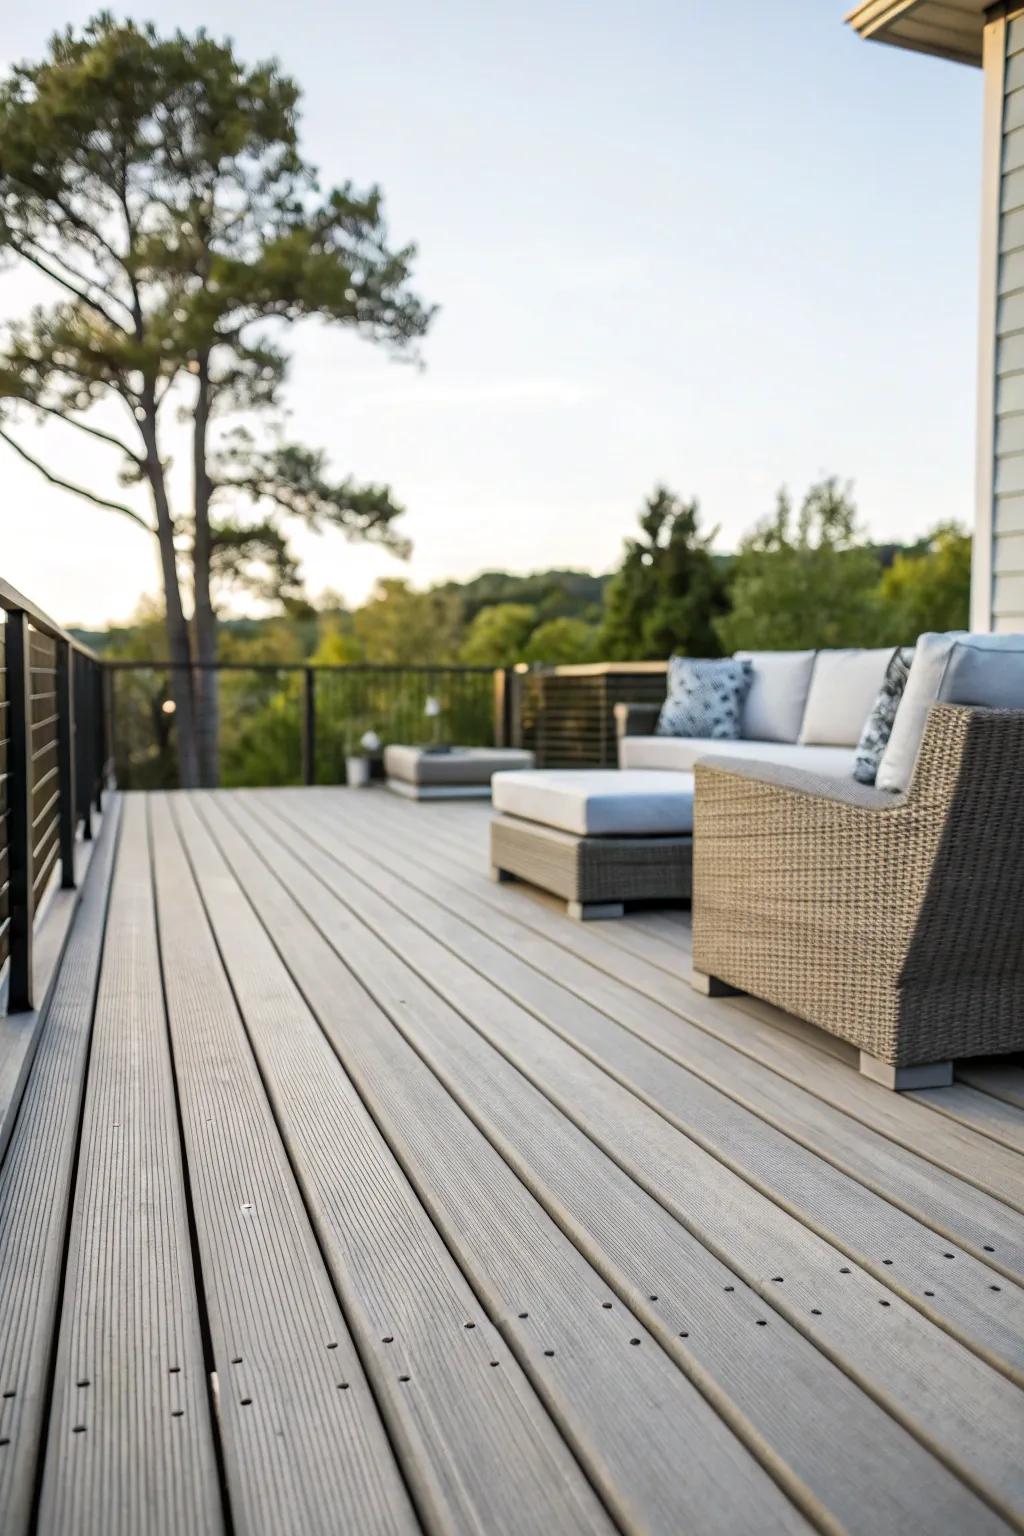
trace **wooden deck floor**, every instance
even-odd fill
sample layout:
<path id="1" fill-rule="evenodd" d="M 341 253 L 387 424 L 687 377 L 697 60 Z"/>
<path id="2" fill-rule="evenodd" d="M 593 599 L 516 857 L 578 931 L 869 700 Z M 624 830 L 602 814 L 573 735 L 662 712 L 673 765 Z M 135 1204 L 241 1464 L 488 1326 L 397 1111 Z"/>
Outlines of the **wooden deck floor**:
<path id="1" fill-rule="evenodd" d="M 674 911 L 581 927 L 542 895 L 487 879 L 487 807 L 406 803 L 378 791 L 278 790 L 125 797 L 105 818 L 0 1171 L 0 1529 L 2 1533 L 476 1533 L 480 1536 L 805 1532 L 968 1534 L 1024 1529 L 1024 1077 L 1021 1063 L 966 1063 L 953 1089 L 897 1097 L 859 1077 L 847 1047 L 752 1000 L 706 1000 L 687 987 L 688 918 Z"/>

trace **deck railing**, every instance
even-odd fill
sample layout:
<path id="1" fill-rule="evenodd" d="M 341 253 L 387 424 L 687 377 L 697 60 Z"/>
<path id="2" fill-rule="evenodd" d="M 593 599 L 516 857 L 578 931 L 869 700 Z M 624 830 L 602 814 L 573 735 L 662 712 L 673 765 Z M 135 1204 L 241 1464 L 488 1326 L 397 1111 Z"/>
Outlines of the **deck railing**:
<path id="1" fill-rule="evenodd" d="M 92 814 L 99 809 L 109 762 L 107 700 L 103 667 L 93 652 L 79 643 L 21 593 L 0 580 L 0 678 L 0 971 L 6 965 L 7 1013 L 21 1012 L 34 1006 L 32 948 L 35 915 L 48 886 L 57 879 L 65 889 L 75 886 L 75 840 L 92 837 Z"/>
<path id="2" fill-rule="evenodd" d="M 371 730 L 384 742 L 424 743 L 436 738 L 471 746 L 511 742 L 513 686 L 504 671 L 482 666 L 334 665 L 217 662 L 219 678 L 219 782 L 228 788 L 248 784 L 337 784 L 345 780 L 345 758 Z M 170 663 L 113 661 L 107 662 L 117 782 L 124 788 L 175 788 L 178 774 Z M 436 701 L 437 715 L 426 713 L 429 699 Z"/>

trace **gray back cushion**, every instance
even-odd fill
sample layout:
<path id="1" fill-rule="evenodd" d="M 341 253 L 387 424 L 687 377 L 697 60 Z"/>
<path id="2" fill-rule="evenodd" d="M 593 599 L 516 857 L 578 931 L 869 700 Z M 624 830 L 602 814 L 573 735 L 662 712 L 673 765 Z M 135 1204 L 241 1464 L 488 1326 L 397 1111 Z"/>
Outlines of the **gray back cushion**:
<path id="1" fill-rule="evenodd" d="M 1024 707 L 1024 668 L 1020 654 L 1024 646 L 1024 634 L 969 634 L 965 632 L 927 633 L 920 635 L 904 693 L 897 710 L 889 741 L 879 766 L 876 782 L 879 788 L 901 792 L 909 786 L 930 708 L 936 701 L 1006 707 L 1011 700 L 1018 707 Z"/>
<path id="2" fill-rule="evenodd" d="M 939 702 L 1007 709 L 1024 709 L 1024 635 L 964 636 L 951 647 L 941 679 L 937 697 Z M 977 643 L 979 639 L 983 641 L 1000 640 L 998 647 Z"/>
<path id="3" fill-rule="evenodd" d="M 800 651 L 737 651 L 734 659 L 751 661 L 752 665 L 752 678 L 743 713 L 741 734 L 744 739 L 791 742 L 795 743 L 799 736 L 809 690 L 815 655 L 813 650 Z"/>
<path id="4" fill-rule="evenodd" d="M 799 737 L 800 745 L 857 746 L 866 721 L 876 702 L 893 652 L 892 647 L 877 649 L 830 649 L 818 651 L 814 663 L 808 697 Z"/>

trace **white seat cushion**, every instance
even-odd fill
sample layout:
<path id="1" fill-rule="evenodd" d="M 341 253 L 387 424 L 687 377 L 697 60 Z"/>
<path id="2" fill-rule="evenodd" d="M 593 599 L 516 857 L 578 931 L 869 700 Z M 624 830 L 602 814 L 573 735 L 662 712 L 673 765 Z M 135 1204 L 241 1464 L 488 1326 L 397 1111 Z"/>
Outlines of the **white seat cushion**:
<path id="1" fill-rule="evenodd" d="M 693 799 L 693 777 L 688 773 L 603 770 L 541 770 L 530 772 L 497 772 L 492 781 L 492 803 L 498 811 L 579 835 L 680 835 L 692 833 Z M 721 746 L 735 747 L 736 742 L 722 742 Z"/>
<path id="2" fill-rule="evenodd" d="M 813 650 L 801 651 L 737 651 L 734 659 L 751 661 L 753 668 L 753 678 L 745 702 L 741 735 L 745 739 L 795 743 L 799 736 L 810 685 L 815 655 Z"/>
<path id="3" fill-rule="evenodd" d="M 622 737 L 619 746 L 620 767 L 629 770 L 691 770 L 697 760 L 721 756 L 797 766 L 839 778 L 852 776 L 856 750 L 848 747 L 810 746 L 770 741 L 725 741 L 712 739 L 647 737 Z"/>
<path id="4" fill-rule="evenodd" d="M 799 739 L 800 745 L 857 746 L 866 721 L 878 698 L 893 651 L 892 647 L 876 649 L 840 649 L 820 650 L 816 655 Z"/>
<path id="5" fill-rule="evenodd" d="M 937 702 L 980 703 L 1009 698 L 1021 681 L 1020 654 L 1024 639 L 1021 634 L 972 634 L 955 632 L 921 634 L 902 699 L 899 705 L 886 749 L 879 766 L 876 782 L 879 788 L 899 792 L 909 787 L 930 707 Z M 975 697 L 956 697 L 957 692 L 979 695 Z"/>

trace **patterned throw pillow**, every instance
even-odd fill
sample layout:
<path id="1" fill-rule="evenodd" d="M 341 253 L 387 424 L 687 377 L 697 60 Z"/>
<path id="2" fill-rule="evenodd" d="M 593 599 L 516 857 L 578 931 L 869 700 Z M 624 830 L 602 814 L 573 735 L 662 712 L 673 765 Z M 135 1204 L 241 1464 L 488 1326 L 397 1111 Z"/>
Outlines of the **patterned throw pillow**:
<path id="1" fill-rule="evenodd" d="M 720 739 L 739 739 L 743 706 L 752 681 L 753 667 L 751 662 L 732 659 L 707 660 L 673 656 L 668 661 L 667 694 L 656 727 L 657 735 Z"/>
<path id="2" fill-rule="evenodd" d="M 875 783 L 879 765 L 889 740 L 897 710 L 904 692 L 914 654 L 913 646 L 896 649 L 889 663 L 880 693 L 864 725 L 857 748 L 853 776 L 858 782 L 870 785 Z"/>

